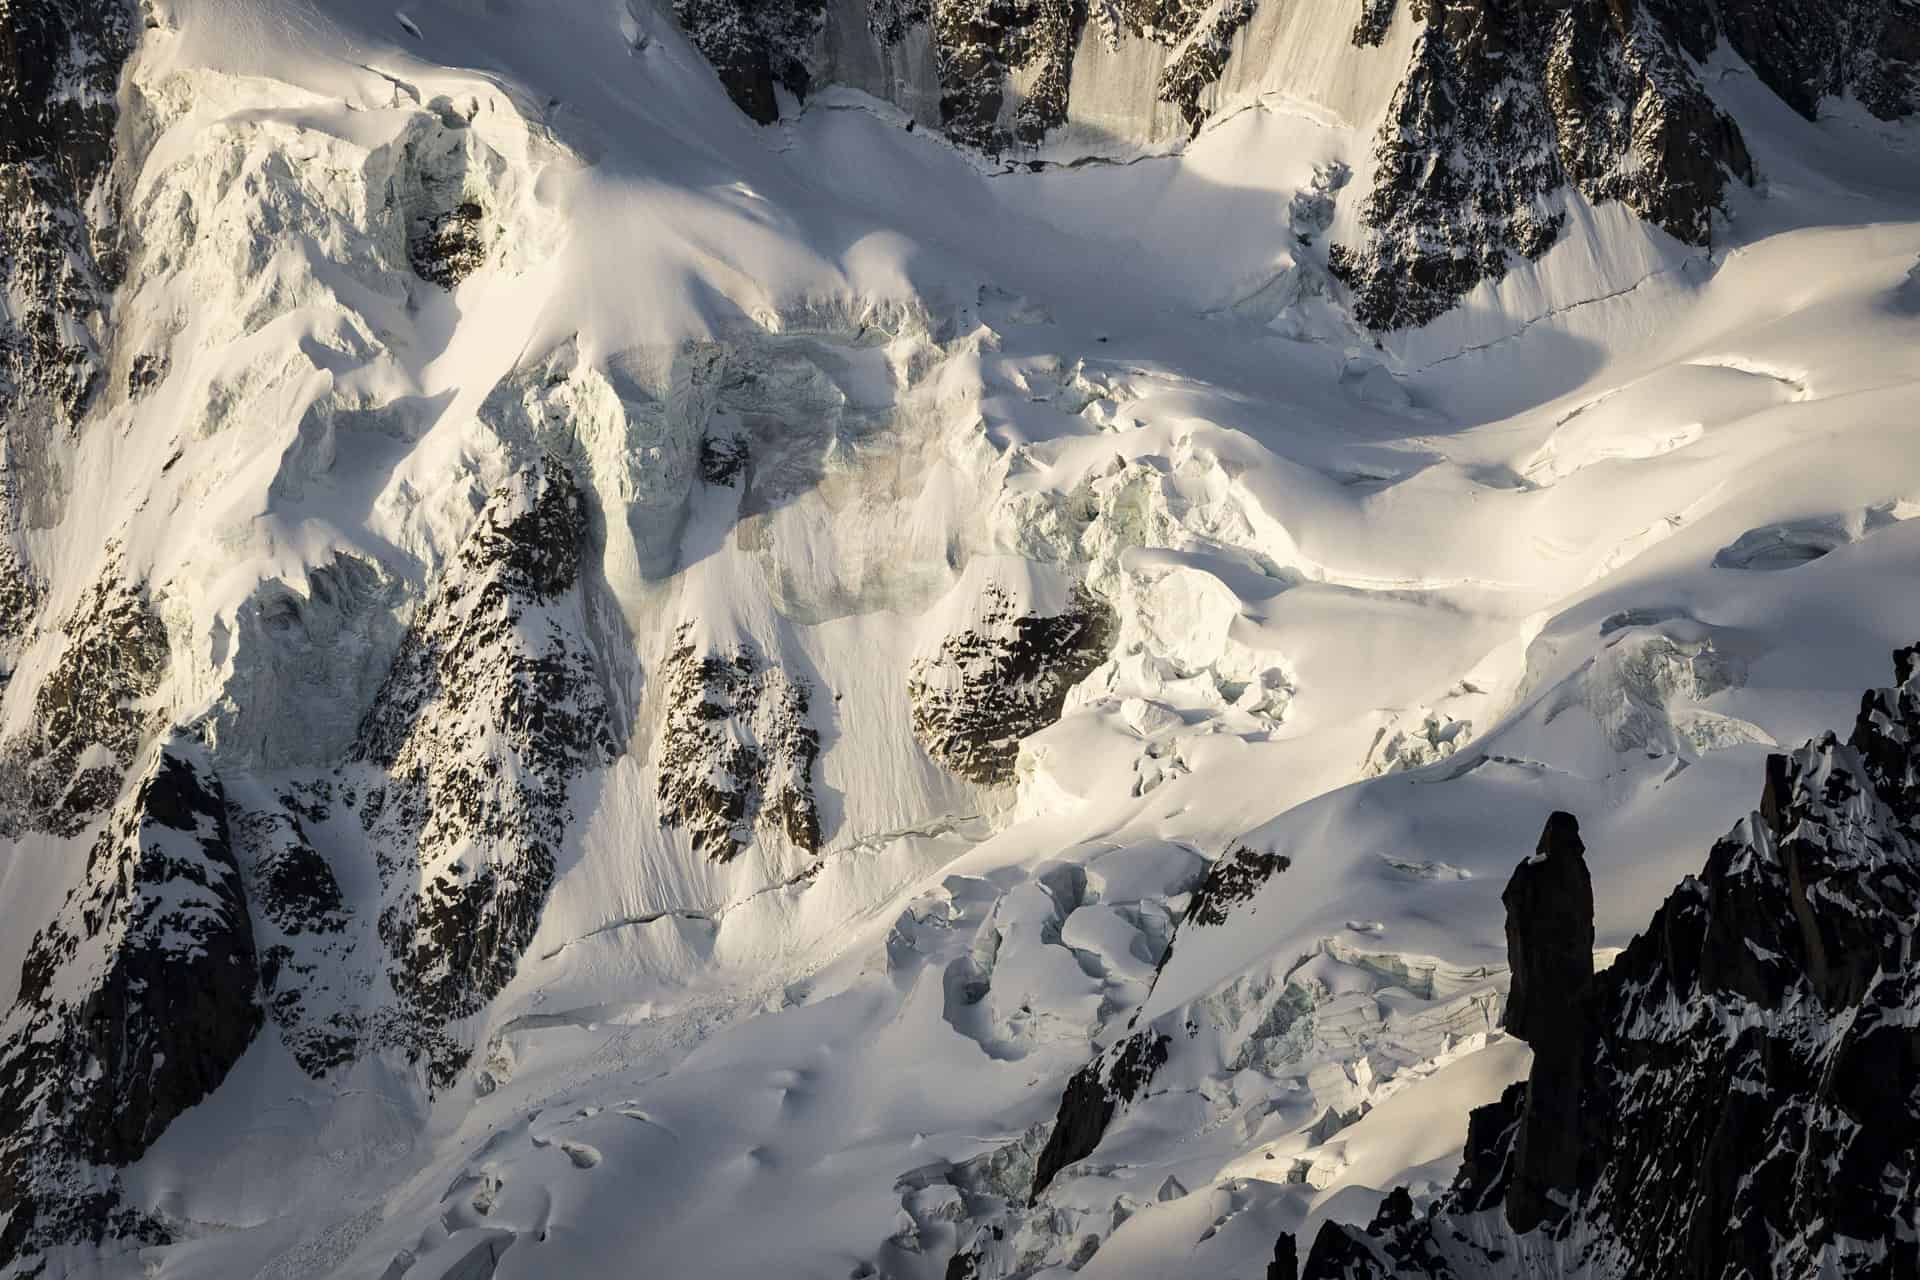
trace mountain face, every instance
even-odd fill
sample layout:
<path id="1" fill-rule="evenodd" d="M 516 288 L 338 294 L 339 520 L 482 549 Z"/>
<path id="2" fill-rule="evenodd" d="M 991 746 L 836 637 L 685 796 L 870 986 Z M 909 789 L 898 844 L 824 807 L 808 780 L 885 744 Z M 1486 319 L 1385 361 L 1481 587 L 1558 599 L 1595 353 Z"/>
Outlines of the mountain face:
<path id="1" fill-rule="evenodd" d="M 0 1110 L 6 1115 L 6 1144 L 0 1158 L 9 1211 L 0 1250 L 9 1263 L 65 1241 L 124 1237 L 165 1239 L 165 1228 L 123 1201 L 115 1169 L 134 1160 L 182 1113 L 216 1089 L 262 1024 L 255 943 L 219 780 L 193 745 L 177 740 L 161 747 L 100 830 L 87 857 L 83 878 L 54 919 L 36 932 L 23 962 L 18 996 L 6 1016 L 4 1048 L 0 1050 Z"/>
<path id="2" fill-rule="evenodd" d="M 475 1014 L 511 980 L 555 878 L 557 852 L 568 823 L 568 783 L 612 752 L 604 690 L 584 645 L 579 559 L 587 521 L 583 501 L 564 465 L 546 463 L 516 473 L 490 495 L 473 529 L 404 637 L 386 681 L 364 719 L 351 760 L 376 772 L 359 775 L 358 817 L 378 866 L 382 893 L 377 930 L 390 958 L 388 976 L 398 1004 L 386 1029 L 413 1056 L 424 1055 L 435 1086 L 451 1085 L 470 1052 L 442 1032 L 446 1023 Z M 321 882 L 315 905 L 325 910 L 332 897 Z"/>
<path id="3" fill-rule="evenodd" d="M 1850 737 L 1828 734 L 1789 755 L 1769 755 L 1760 806 L 1713 847 L 1702 875 L 1685 880 L 1608 970 L 1589 973 L 1593 891 L 1572 817 L 1556 813 L 1535 856 L 1518 867 L 1505 895 L 1513 979 L 1504 1025 L 1535 1050 L 1529 1078 L 1471 1117 L 1460 1176 L 1423 1216 L 1391 1196 L 1366 1232 L 1328 1222 L 1313 1242 L 1304 1277 L 1591 1275 L 1900 1275 L 1920 1265 L 1911 1231 L 1919 1112 L 1912 1086 L 1920 1054 L 1913 1016 L 1916 981 L 1911 924 L 1920 901 L 1915 742 L 1920 742 L 1920 649 L 1895 653 L 1896 686 L 1867 693 Z"/>
<path id="4" fill-rule="evenodd" d="M 1351 290 L 1354 319 L 1376 332 L 1422 325 L 1445 313 L 1483 281 L 1501 281 L 1514 262 L 1541 258 L 1564 234 L 1568 190 L 1597 205 L 1616 201 L 1681 243 L 1708 248 L 1730 184 L 1760 180 L 1737 122 L 1715 103 L 1706 86 L 1716 48 L 1727 47 L 1793 110 L 1813 120 L 1829 98 L 1850 98 L 1880 120 L 1904 119 L 1920 107 L 1920 17 L 1907 0 L 1818 0 L 1792 5 L 1589 0 L 1536 4 L 1507 0 L 1406 0 L 1367 0 L 1349 34 L 1355 48 L 1384 50 L 1398 22 L 1410 25 L 1412 38 L 1390 41 L 1405 64 L 1367 67 L 1395 84 L 1374 138 L 1371 179 L 1352 229 L 1326 251 L 1331 274 Z M 1264 0 L 990 4 L 974 0 L 869 6 L 865 31 L 845 31 L 841 6 L 701 0 L 675 12 L 741 109 L 761 124 L 776 120 L 775 84 L 803 98 L 812 84 L 844 75 L 870 57 L 896 70 L 877 89 L 964 146 L 1009 159 L 1033 154 L 1074 117 L 1075 91 L 1110 97 L 1110 60 L 1132 75 L 1142 58 L 1160 69 L 1128 92 L 1172 108 L 1189 137 L 1213 115 L 1224 72 L 1271 49 L 1274 36 L 1256 19 Z"/>
<path id="5" fill-rule="evenodd" d="M 48 522 L 44 461 L 57 435 L 73 430 L 103 379 L 102 332 L 108 300 L 124 269 L 117 222 L 119 197 L 110 178 L 117 84 L 136 39 L 137 23 L 131 5 L 54 4 L 10 5 L 0 25 L 0 218 L 8 230 L 0 254 L 0 285 L 8 302 L 0 328 L 0 421 L 4 421 L 6 528 L 0 547 L 0 663 L 10 670 L 12 657 L 45 589 L 23 559 L 19 542 L 25 528 Z"/>
<path id="6" fill-rule="evenodd" d="M 1909 430 L 1920 373 L 1920 10 L 1912 0 L 636 0 L 336 0 L 0 0 L 0 1162 L 0 1276 L 476 1279 L 620 1273 L 883 1277 L 1880 1275 L 1914 1270 L 1918 650 L 1862 705 L 1853 735 L 1778 752 L 1849 709 L 1886 649 L 1911 637 L 1920 469 Z M 1533 857 L 1509 854 L 1550 813 Z"/>

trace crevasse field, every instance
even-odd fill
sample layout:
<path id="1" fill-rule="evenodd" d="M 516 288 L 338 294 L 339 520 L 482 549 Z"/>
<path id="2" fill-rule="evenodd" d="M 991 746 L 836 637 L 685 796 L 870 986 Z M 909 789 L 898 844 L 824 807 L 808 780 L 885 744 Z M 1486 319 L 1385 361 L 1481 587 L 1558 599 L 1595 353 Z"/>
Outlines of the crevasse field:
<path id="1" fill-rule="evenodd" d="M 507 988 L 449 1029 L 473 1056 L 444 1088 L 392 1050 L 312 1078 L 272 1028 L 122 1176 L 178 1242 L 89 1255 L 76 1271 L 162 1278 L 944 1277 L 959 1219 L 993 1223 L 1029 1275 L 1260 1277 L 1280 1232 L 1370 1218 L 1384 1190 L 1444 1186 L 1458 1162 L 1467 1112 L 1526 1074 L 1528 1048 L 1498 1030 L 1507 965 L 1500 891 L 1552 809 L 1578 814 L 1593 871 L 1601 965 L 1756 798 L 1765 753 L 1851 721 L 1861 693 L 1920 627 L 1920 131 L 1841 111 L 1809 124 L 1729 64 L 1713 91 L 1739 109 L 1763 184 L 1733 189 L 1709 250 L 1573 197 L 1562 242 L 1429 326 L 1374 337 L 1332 302 L 1324 248 L 1353 229 L 1391 76 L 1369 76 L 1343 4 L 1279 33 L 1271 85 L 1250 84 L 1188 144 L 1110 146 L 1071 130 L 1030 166 L 994 167 L 858 90 L 832 87 L 757 128 L 663 15 L 643 4 L 170 0 L 128 69 L 137 172 L 124 217 L 141 238 L 117 322 L 172 369 L 19 481 L 55 515 L 32 532 L 37 558 L 68 566 L 45 613 L 63 617 L 111 561 L 149 584 L 174 656 L 152 700 L 202 727 L 235 804 L 357 779 L 352 747 L 406 623 L 441 605 L 486 496 L 541 456 L 569 464 L 591 511 L 582 584 L 538 615 L 603 671 L 612 750 L 569 784 L 551 894 Z M 761 827 L 721 861 L 663 816 L 662 768 L 708 769 L 669 750 L 671 654 L 755 654 L 807 695 L 819 853 Z M 1112 610 L 1112 652 L 1072 688 L 1059 721 L 1020 741 L 1008 781 L 975 783 L 932 760 L 915 734 L 916 674 L 991 608 L 1052 613 L 1091 596 Z M 374 835 L 338 803 L 304 824 L 338 879 L 348 925 L 304 960 L 307 1011 L 377 1018 L 386 990 Z M 1148 1026 L 1180 1047 L 1097 1148 L 1028 1203 L 1035 1162 L 1074 1071 Z M 395 274 L 376 244 L 384 204 L 482 181 L 498 247 L 452 292 Z M 86 843 L 40 832 L 0 845 L 0 894 L 28 920 L 56 912 Z M 1265 867 L 1223 925 L 1175 929 L 1211 862 Z M 53 642 L 25 648 L 0 707 L 9 734 L 29 726 Z M 752 462 L 722 481 L 702 476 L 701 440 L 737 441 Z M 31 929 L 0 933 L 0 996 L 10 1003 Z M 446 740 L 484 753 L 485 719 L 449 704 Z M 456 840 L 421 875 L 470 875 L 474 856 Z"/>

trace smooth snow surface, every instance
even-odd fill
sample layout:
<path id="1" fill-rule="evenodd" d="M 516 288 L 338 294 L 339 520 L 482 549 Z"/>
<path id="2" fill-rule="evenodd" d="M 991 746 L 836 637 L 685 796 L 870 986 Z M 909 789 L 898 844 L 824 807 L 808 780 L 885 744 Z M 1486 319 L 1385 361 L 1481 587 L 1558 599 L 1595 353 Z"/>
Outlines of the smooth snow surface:
<path id="1" fill-rule="evenodd" d="M 1259 1277 L 1279 1230 L 1370 1216 L 1381 1190 L 1446 1182 L 1471 1108 L 1525 1072 L 1525 1049 L 1496 1030 L 1505 978 L 1500 890 L 1554 808 L 1578 814 L 1594 871 L 1600 945 L 1617 948 L 1758 794 L 1764 753 L 1850 719 L 1894 647 L 1920 638 L 1920 135 L 1843 112 L 1810 126 L 1734 71 L 1722 81 L 1768 182 L 1738 197 L 1710 257 L 1606 209 L 1577 206 L 1560 246 L 1432 326 L 1375 342 L 1345 321 L 1324 271 L 1324 243 L 1352 226 L 1362 177 L 1336 190 L 1332 229 L 1303 245 L 1289 204 L 1343 163 L 1362 176 L 1383 94 L 1252 83 L 1178 156 L 995 175 L 874 99 L 838 88 L 765 130 L 741 117 L 663 11 L 615 0 L 168 0 L 132 71 L 135 257 L 120 312 L 133 344 L 169 356 L 167 381 L 82 436 L 34 546 L 75 595 L 114 553 L 150 580 L 175 653 L 167 713 L 204 723 L 233 795 L 269 794 L 342 758 L 412 611 L 495 485 L 528 455 L 569 458 L 596 505 L 591 644 L 607 666 L 624 754 L 577 785 L 556 887 L 514 983 L 463 1033 L 478 1049 L 464 1078 L 434 1100 L 402 1061 L 374 1058 L 315 1083 L 268 1029 L 213 1097 L 178 1120 L 126 1179 L 183 1241 L 106 1258 L 106 1273 L 160 1278 L 942 1276 L 959 1193 L 909 1177 L 999 1151 L 1007 1227 L 1034 1275 Z M 749 645 L 810 685 L 819 735 L 820 856 L 768 835 L 722 865 L 661 824 L 654 777 L 664 698 L 654 675 L 683 623 L 703 646 Z M 1070 694 L 1064 719 L 1022 742 L 1014 783 L 985 789 L 942 770 L 913 739 L 908 670 L 967 619 L 986 583 L 1053 611 L 1081 583 L 1116 610 L 1116 653 Z M 1029 1211 L 1032 1156 L 1070 1075 L 1139 1015 L 1194 1042 Z M 394 210 L 451 188 L 483 201 L 493 238 L 485 266 L 450 293 L 408 276 Z M 1170 934 L 1209 862 L 1242 843 L 1292 860 L 1221 927 Z M 39 837 L 0 851 L 0 891 L 43 919 L 64 891 L 70 846 Z M 380 893 L 346 816 L 313 832 L 357 906 Z M 749 485 L 702 482 L 701 437 L 748 441 Z M 309 574 L 348 559 L 368 568 L 359 595 L 317 597 Z M 31 689 L 46 647 L 28 648 L 11 687 Z M 0 943 L 0 973 L 16 974 L 23 936 Z"/>

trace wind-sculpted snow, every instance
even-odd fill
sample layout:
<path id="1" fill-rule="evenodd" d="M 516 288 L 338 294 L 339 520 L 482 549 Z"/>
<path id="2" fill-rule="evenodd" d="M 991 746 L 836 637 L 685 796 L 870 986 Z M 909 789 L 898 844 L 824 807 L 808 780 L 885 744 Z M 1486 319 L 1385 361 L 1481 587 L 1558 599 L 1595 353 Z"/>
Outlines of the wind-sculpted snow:
<path id="1" fill-rule="evenodd" d="M 1565 885 L 1588 880 L 1577 837 L 1549 829 L 1538 856 L 1521 864 L 1507 893 L 1509 941 L 1517 971 L 1506 1025 L 1536 1049 L 1529 1080 L 1473 1116 L 1462 1174 L 1424 1216 L 1392 1200 L 1366 1232 L 1327 1223 L 1305 1265 L 1307 1280 L 1368 1277 L 1896 1275 L 1920 1266 L 1912 1224 L 1920 1130 L 1920 1041 L 1913 1016 L 1920 983 L 1909 934 L 1920 899 L 1920 676 L 1918 647 L 1895 653 L 1897 687 L 1869 692 L 1847 741 L 1830 733 L 1789 755 L 1768 756 L 1761 804 L 1713 848 L 1701 877 L 1683 880 L 1641 935 L 1586 989 L 1583 947 L 1564 960 L 1571 930 L 1590 927 L 1592 901 Z M 1584 970 L 1574 980 L 1552 970 L 1577 960 Z"/>
<path id="2" fill-rule="evenodd" d="M 116 1169 L 138 1158 L 178 1115 L 215 1090 L 262 1024 L 253 930 L 231 843 L 224 791 L 199 748 L 178 736 L 153 753 L 140 779 L 97 834 L 78 883 L 55 918 L 36 933 L 22 966 L 18 995 L 0 1030 L 0 1269 L 60 1245 L 113 1238 L 166 1239 L 163 1225 L 123 1201 Z"/>
<path id="3" fill-rule="evenodd" d="M 382 888 L 378 933 L 392 958 L 390 980 L 399 1004 L 383 1035 L 425 1062 L 435 1088 L 451 1085 L 472 1051 L 448 1025 L 476 1013 L 510 981 L 538 925 L 571 815 L 567 794 L 574 779 L 612 754 L 605 690 L 585 648 L 580 558 L 587 520 L 583 500 L 563 465 L 548 462 L 515 475 L 494 492 L 436 591 L 424 603 L 363 726 L 354 759 L 378 773 L 355 772 L 361 821 L 376 854 Z"/>

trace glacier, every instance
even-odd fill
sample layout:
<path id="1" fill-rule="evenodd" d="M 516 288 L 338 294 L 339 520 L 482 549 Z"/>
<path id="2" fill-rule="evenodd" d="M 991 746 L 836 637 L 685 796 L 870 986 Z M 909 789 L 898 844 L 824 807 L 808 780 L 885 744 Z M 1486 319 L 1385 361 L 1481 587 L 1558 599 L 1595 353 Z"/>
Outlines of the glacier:
<path id="1" fill-rule="evenodd" d="M 1003 23 L 974 1 L 18 0 L 0 6 L 0 431 L 0 1275 L 478 1280 L 543 1274 L 938 1278 L 1280 1276 L 1276 1241 L 1349 1240 L 1385 1276 L 1411 1212 L 1453 1222 L 1477 1169 L 1467 1116 L 1529 1078 L 1540 1045 L 1509 1030 L 1506 884 L 1550 813 L 1576 813 L 1590 871 L 1597 983 L 1734 825 L 1756 847 L 1781 835 L 1750 816 L 1771 756 L 1848 723 L 1920 626 L 1910 585 L 1920 564 L 1920 145 L 1911 0 L 1687 3 L 1569 4 L 1553 22 L 1483 1 L 1030 0 Z M 1843 765 L 1894 789 L 1905 775 L 1824 742 L 1793 756 L 1799 808 L 1853 835 L 1906 821 L 1809 790 Z M 1525 1254 L 1556 1276 L 1633 1274 L 1600 1249 Z"/>

